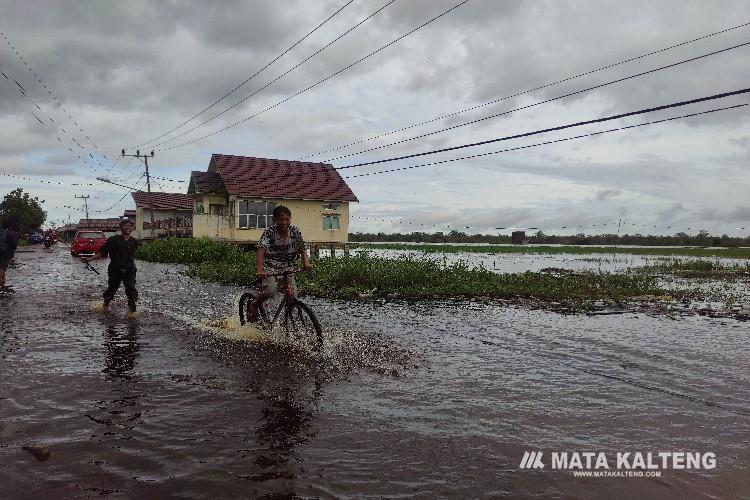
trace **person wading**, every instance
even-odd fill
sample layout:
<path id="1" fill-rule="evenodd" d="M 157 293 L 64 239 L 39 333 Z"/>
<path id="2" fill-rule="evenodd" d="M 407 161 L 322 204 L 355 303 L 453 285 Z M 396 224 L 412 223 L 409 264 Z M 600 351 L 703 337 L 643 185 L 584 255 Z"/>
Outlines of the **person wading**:
<path id="1" fill-rule="evenodd" d="M 138 240 L 130 235 L 135 227 L 130 220 L 122 220 L 119 225 L 121 234 L 109 237 L 98 253 L 88 257 L 81 257 L 81 261 L 88 262 L 109 257 L 110 261 L 108 268 L 108 287 L 103 294 L 104 308 L 108 307 L 121 283 L 124 284 L 130 313 L 135 313 L 138 294 L 136 287 L 136 274 L 137 270 L 134 261 L 134 254 L 139 244 Z"/>
<path id="2" fill-rule="evenodd" d="M 8 266 L 13 257 L 18 244 L 18 237 L 16 233 L 10 230 L 9 223 L 4 222 L 0 228 L 0 291 L 11 291 L 10 287 L 6 287 L 5 277 Z"/>

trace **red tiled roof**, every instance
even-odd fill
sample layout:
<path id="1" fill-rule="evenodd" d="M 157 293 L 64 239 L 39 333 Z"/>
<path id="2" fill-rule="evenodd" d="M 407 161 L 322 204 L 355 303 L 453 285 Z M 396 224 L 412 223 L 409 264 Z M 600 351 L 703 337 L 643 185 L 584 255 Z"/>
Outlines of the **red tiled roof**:
<path id="1" fill-rule="evenodd" d="M 292 161 L 217 154 L 213 154 L 210 165 L 220 174 L 227 191 L 231 195 L 248 197 L 298 199 L 330 201 L 344 201 L 357 202 L 357 198 L 337 171 L 329 164 Z"/>
<path id="2" fill-rule="evenodd" d="M 143 208 L 166 209 L 193 209 L 194 205 L 194 201 L 192 197 L 183 193 L 177 193 L 155 192 L 150 193 L 139 191 L 131 193 L 137 207 Z"/>
<path id="3" fill-rule="evenodd" d="M 220 174 L 216 172 L 210 172 L 192 171 L 190 185 L 188 189 L 188 193 L 226 193 L 226 188 Z"/>
<path id="4" fill-rule="evenodd" d="M 126 217 L 135 217 L 136 215 L 136 210 L 134 209 L 127 209 L 129 210 L 125 210 L 123 216 Z"/>
<path id="5" fill-rule="evenodd" d="M 112 231 L 119 231 L 120 218 L 109 219 L 81 219 L 77 225 L 75 225 L 75 229 L 80 230 L 94 230 L 111 232 Z"/>

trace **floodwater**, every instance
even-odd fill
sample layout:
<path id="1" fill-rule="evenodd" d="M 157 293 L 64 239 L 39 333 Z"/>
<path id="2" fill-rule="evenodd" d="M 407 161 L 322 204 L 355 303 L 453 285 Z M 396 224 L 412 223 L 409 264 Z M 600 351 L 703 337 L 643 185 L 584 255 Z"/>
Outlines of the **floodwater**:
<path id="1" fill-rule="evenodd" d="M 676 261 L 706 260 L 718 264 L 730 266 L 743 265 L 748 259 L 717 258 L 682 256 L 637 255 L 621 253 L 611 247 L 598 253 L 576 254 L 561 254 L 551 255 L 528 253 L 457 252 L 436 253 L 415 249 L 396 250 L 372 248 L 363 245 L 351 250 L 353 254 L 363 253 L 388 258 L 400 258 L 407 257 L 432 259 L 450 265 L 460 261 L 500 273 L 538 272 L 550 267 L 575 271 L 588 271 L 614 273 L 624 273 L 639 267 L 659 265 Z M 331 253 L 324 248 L 319 255 L 327 256 Z"/>
<path id="2" fill-rule="evenodd" d="M 140 314 L 128 319 L 123 291 L 106 314 L 93 306 L 106 282 L 75 261 L 59 246 L 48 252 L 40 248 L 18 254 L 7 276 L 17 293 L 0 298 L 0 498 L 498 498 L 735 498 L 750 495 L 750 354 L 750 323 L 699 316 L 677 318 L 633 313 L 592 317 L 469 302 L 367 303 L 306 299 L 318 314 L 328 336 L 324 354 L 312 355 L 232 323 L 239 288 L 197 282 L 180 274 L 181 266 L 139 263 Z M 715 452 L 716 468 L 704 470 L 661 470 L 661 477 L 577 478 L 569 470 L 551 470 L 551 452 L 622 452 Z M 525 451 L 543 451 L 545 468 L 520 469 Z M 47 447 L 50 457 L 40 462 L 24 446 Z M 549 267 L 557 267 L 558 256 L 548 257 Z"/>

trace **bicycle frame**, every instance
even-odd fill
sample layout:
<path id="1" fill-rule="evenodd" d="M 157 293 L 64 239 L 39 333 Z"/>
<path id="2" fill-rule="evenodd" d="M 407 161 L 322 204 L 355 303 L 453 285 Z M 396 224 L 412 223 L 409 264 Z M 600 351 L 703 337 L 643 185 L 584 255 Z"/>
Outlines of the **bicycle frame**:
<path id="1" fill-rule="evenodd" d="M 284 289 L 283 291 L 284 295 L 269 325 L 269 330 L 273 331 L 273 329 L 282 311 L 285 311 L 292 304 L 296 297 L 288 281 L 288 276 L 296 273 L 289 272 L 272 274 L 268 277 L 282 277 Z"/>

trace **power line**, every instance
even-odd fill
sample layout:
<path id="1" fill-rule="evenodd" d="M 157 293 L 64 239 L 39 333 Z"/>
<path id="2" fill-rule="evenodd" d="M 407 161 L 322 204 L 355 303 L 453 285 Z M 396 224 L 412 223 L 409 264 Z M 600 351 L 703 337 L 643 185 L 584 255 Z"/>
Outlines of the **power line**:
<path id="1" fill-rule="evenodd" d="M 742 24 L 711 33 L 700 37 L 685 41 L 666 47 L 601 67 L 558 80 L 507 96 L 503 97 L 481 104 L 466 108 L 447 114 L 442 115 L 398 129 L 393 130 L 343 145 L 328 149 L 322 152 L 309 154 L 302 156 L 300 160 L 308 157 L 321 155 L 348 147 L 380 138 L 417 127 L 448 118 L 470 111 L 527 94 L 572 80 L 644 58 L 712 37 L 745 27 L 750 26 L 750 22 Z"/>
<path id="2" fill-rule="evenodd" d="M 505 111 L 442 129 L 404 139 L 391 143 L 382 145 L 356 152 L 325 160 L 325 163 L 385 148 L 404 143 L 474 124 L 545 104 L 558 100 L 576 95 L 625 81 L 698 60 L 715 55 L 721 54 L 732 50 L 750 45 L 750 42 L 740 44 L 729 47 L 680 61 L 611 81 L 548 99 L 535 103 Z"/>
<path id="3" fill-rule="evenodd" d="M 604 122 L 631 116 L 663 110 L 703 102 L 744 94 L 750 92 L 750 88 L 743 89 L 690 100 L 623 113 L 600 118 L 577 122 L 569 124 L 491 139 L 482 141 L 413 154 L 366 162 L 335 168 L 337 170 L 347 169 L 356 167 L 383 163 L 451 151 L 519 138 L 591 124 Z"/>
<path id="4" fill-rule="evenodd" d="M 432 18 L 421 25 L 404 34 L 363 57 L 344 67 L 325 78 L 290 96 L 265 109 L 206 135 L 197 138 L 171 147 L 159 149 L 160 151 L 173 150 L 199 141 L 218 134 L 245 122 L 266 112 L 306 92 L 344 72 L 367 59 L 410 35 L 467 3 L 470 0 L 463 0 L 463 1 L 440 14 Z"/>
<path id="5" fill-rule="evenodd" d="M 649 125 L 662 123 L 716 112 L 744 107 L 750 105 L 746 103 L 699 112 L 632 125 L 614 128 L 606 130 L 553 140 L 528 145 L 509 148 L 497 151 L 483 153 L 445 160 L 416 165 L 385 170 L 343 177 L 346 179 L 376 175 L 412 169 L 438 165 L 497 154 L 526 149 L 583 138 L 595 136 L 618 131 L 636 128 Z"/>
<path id="6" fill-rule="evenodd" d="M 175 136 L 154 145 L 154 148 L 170 142 L 191 132 L 209 123 L 239 105 L 258 94 L 311 59 L 319 54 L 339 40 L 376 15 L 397 0 L 391 0 L 345 32 L 333 40 L 329 42 L 312 54 L 285 72 L 281 74 L 266 84 L 247 96 L 219 113 L 191 128 Z"/>
<path id="7" fill-rule="evenodd" d="M 36 83 L 42 87 L 57 106 L 61 109 L 64 114 L 94 148 L 101 157 L 110 162 L 113 162 L 105 153 L 101 152 L 99 147 L 91 138 L 78 122 L 74 119 L 64 104 L 60 101 L 52 90 L 33 69 L 25 58 L 23 57 L 4 32 L 0 32 L 0 36 L 4 38 L 9 48 L 24 65 L 28 71 L 32 74 Z M 102 163 L 89 152 L 89 156 L 95 161 L 104 169 L 106 169 Z M 40 110 L 39 105 L 34 102 L 34 105 Z M 76 141 L 76 142 L 82 149 L 86 149 Z"/>
<path id="8" fill-rule="evenodd" d="M 72 117 L 69 112 L 41 79 L 37 75 L 4 34 L 2 35 L 11 49 L 24 64 L 29 71 L 31 71 L 34 77 L 47 91 L 55 104 L 61 108 L 63 112 L 79 130 L 81 134 L 93 144 L 96 149 L 98 148 L 80 126 Z M 92 162 L 96 162 L 102 169 L 107 170 L 101 161 L 82 145 L 76 137 L 73 130 L 69 131 L 54 119 L 54 114 L 48 111 L 47 113 L 49 122 L 58 130 L 70 137 L 73 143 L 81 149 L 91 158 Z M 38 111 L 44 112 L 41 106 L 35 101 L 30 92 L 21 85 L 17 80 L 13 79 L 13 81 L 17 86 L 17 90 L 36 107 Z M 77 158 L 83 162 L 85 166 L 95 171 L 96 167 L 88 164 L 88 159 L 82 157 L 74 152 L 73 149 L 66 144 L 58 138 Z M 47 127 L 46 119 L 44 121 L 32 111 L 31 114 L 41 125 Z M 110 159 L 104 153 L 96 153 L 100 156 L 108 160 Z M 0 72 L 10 84 L 10 79 L 4 72 Z M 83 138 L 79 140 L 83 143 Z"/>
<path id="9" fill-rule="evenodd" d="M 92 183 L 67 183 L 45 180 L 40 179 L 36 179 L 28 177 L 4 173 L 0 173 L 0 175 L 6 176 L 31 182 L 45 183 L 50 185 L 71 186 L 96 186 Z"/>
<path id="10" fill-rule="evenodd" d="M 236 86 L 220 98 L 188 119 L 179 124 L 175 127 L 161 135 L 138 145 L 132 147 L 127 149 L 137 148 L 152 143 L 178 129 L 212 108 L 242 87 L 297 46 L 351 4 L 355 0 L 349 0 L 346 4 L 341 7 L 313 29 L 284 51 L 244 81 Z"/>
<path id="11" fill-rule="evenodd" d="M 98 212 L 106 212 L 113 209 L 123 201 L 127 196 L 131 194 L 131 191 L 128 191 L 116 202 L 112 205 Z M 145 176 L 145 172 L 143 173 L 142 173 L 140 178 L 136 180 L 135 187 L 137 187 L 139 182 L 142 181 Z"/>
<path id="12" fill-rule="evenodd" d="M 52 91 L 52 90 L 33 69 L 19 52 L 4 32 L 0 32 L 0 36 L 2 36 L 11 50 L 24 65 L 30 73 L 31 72 L 36 82 L 44 88 L 56 104 L 61 107 L 62 111 L 66 114 L 73 124 L 78 127 L 81 133 L 86 134 L 80 126 L 72 117 L 64 105 L 56 96 Z M 92 145 L 98 150 L 98 146 L 92 142 Z M 85 137 L 90 140 L 88 136 Z"/>

